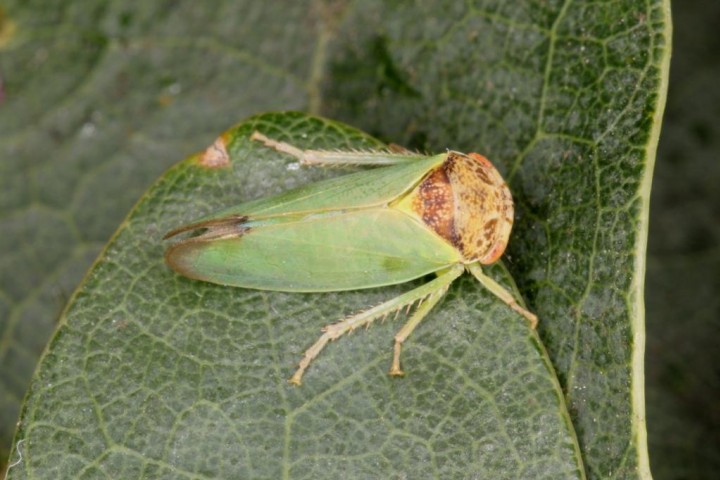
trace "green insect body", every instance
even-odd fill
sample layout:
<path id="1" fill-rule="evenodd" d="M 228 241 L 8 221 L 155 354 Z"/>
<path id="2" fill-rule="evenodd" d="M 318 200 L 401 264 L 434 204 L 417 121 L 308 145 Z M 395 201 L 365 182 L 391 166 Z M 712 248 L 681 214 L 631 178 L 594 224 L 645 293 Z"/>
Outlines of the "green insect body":
<path id="1" fill-rule="evenodd" d="M 408 153 L 302 150 L 255 132 L 252 137 L 272 148 L 292 155 L 305 165 L 381 165 L 385 166 L 307 185 L 272 197 L 244 203 L 168 233 L 166 239 L 187 231 L 198 233 L 170 246 L 165 254 L 168 265 L 183 276 L 210 282 L 246 288 L 294 292 L 322 292 L 360 289 L 403 283 L 435 272 L 437 278 L 398 297 L 325 327 L 321 336 L 306 352 L 290 381 L 299 385 L 305 370 L 328 342 L 399 309 L 420 303 L 408 321 L 396 335 L 391 375 L 402 375 L 399 358 L 402 344 L 421 320 L 440 299 L 454 279 L 467 270 L 492 292 L 536 326 L 537 318 L 519 305 L 508 291 L 482 272 L 481 266 L 495 262 L 505 250 L 513 223 L 513 203 L 509 189 L 497 170 L 481 154 L 452 152 L 431 156 Z"/>

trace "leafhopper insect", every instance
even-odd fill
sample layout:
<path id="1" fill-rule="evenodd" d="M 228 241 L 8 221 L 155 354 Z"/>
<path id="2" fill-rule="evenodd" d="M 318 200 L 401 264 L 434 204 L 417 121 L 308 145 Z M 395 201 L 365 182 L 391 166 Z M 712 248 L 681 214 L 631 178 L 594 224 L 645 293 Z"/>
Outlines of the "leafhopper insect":
<path id="1" fill-rule="evenodd" d="M 256 132 L 250 138 L 279 151 L 293 156 L 303 165 L 354 165 L 383 166 L 300 187 L 272 197 L 243 203 L 169 232 L 166 239 L 188 231 L 196 234 L 170 246 L 164 257 L 173 270 L 187 277 L 219 284 L 246 288 L 292 292 L 324 292 L 361 289 L 403 283 L 435 272 L 436 278 L 411 291 L 323 328 L 321 336 L 304 354 L 290 382 L 299 385 L 308 366 L 328 343 L 357 328 L 418 303 L 412 315 L 394 337 L 394 349 L 390 375 L 401 376 L 400 357 L 402 345 L 419 323 L 439 301 L 454 280 L 467 270 L 487 289 L 528 320 L 534 329 L 538 318 L 522 307 L 506 289 L 484 273 L 481 266 L 496 262 L 505 250 L 512 229 L 514 208 L 511 193 L 501 175 L 486 158 L 476 153 L 465 154 L 454 151 L 432 156 L 414 153 L 304 150 Z"/>

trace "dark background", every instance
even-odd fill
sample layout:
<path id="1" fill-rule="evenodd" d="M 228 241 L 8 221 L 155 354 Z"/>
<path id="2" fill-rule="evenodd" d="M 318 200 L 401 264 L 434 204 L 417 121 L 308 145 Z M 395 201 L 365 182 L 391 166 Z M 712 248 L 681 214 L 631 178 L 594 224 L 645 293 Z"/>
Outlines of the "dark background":
<path id="1" fill-rule="evenodd" d="M 656 163 L 651 200 L 647 275 L 646 279 L 647 347 L 646 353 L 647 415 L 651 467 L 655 480 L 719 478 L 720 462 L 720 244 L 720 3 L 697 0 L 680 0 L 673 3 L 674 33 L 669 92 Z"/>

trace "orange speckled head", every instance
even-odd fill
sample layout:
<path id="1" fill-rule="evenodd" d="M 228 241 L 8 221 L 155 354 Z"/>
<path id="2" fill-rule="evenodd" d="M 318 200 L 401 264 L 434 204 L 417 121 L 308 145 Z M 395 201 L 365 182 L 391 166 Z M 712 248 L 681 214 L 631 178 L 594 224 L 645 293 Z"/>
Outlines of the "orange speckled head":
<path id="1" fill-rule="evenodd" d="M 438 234 L 460 251 L 467 263 L 478 261 L 482 264 L 491 264 L 501 256 L 507 245 L 513 222 L 514 208 L 511 194 L 503 178 L 489 160 L 476 153 L 465 154 L 451 151 L 444 162 L 429 173 L 408 195 L 398 207 L 418 217 Z"/>

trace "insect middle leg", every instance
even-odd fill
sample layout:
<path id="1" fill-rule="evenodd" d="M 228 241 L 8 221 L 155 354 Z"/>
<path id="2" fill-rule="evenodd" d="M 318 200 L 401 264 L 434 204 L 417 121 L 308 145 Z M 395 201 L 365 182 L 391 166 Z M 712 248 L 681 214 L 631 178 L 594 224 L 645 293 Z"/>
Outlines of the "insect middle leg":
<path id="1" fill-rule="evenodd" d="M 395 151 L 387 150 L 368 150 L 364 151 L 356 150 L 304 150 L 285 142 L 281 142 L 270 138 L 257 131 L 251 135 L 250 140 L 260 141 L 267 146 L 276 150 L 293 156 L 303 165 L 338 166 L 354 165 L 359 166 L 366 165 L 370 166 L 391 165 L 427 158 L 426 155 L 395 149 Z"/>
<path id="2" fill-rule="evenodd" d="M 368 325 L 377 318 L 383 317 L 404 307 L 408 307 L 417 301 L 427 299 L 425 303 L 421 305 L 408 322 L 412 326 L 400 343 L 406 338 L 419 322 L 437 302 L 452 282 L 464 272 L 464 266 L 456 265 L 438 274 L 437 278 L 417 288 L 381 304 L 323 328 L 323 333 L 317 341 L 307 350 L 299 363 L 298 368 L 288 382 L 299 386 L 304 373 L 314 358 L 318 356 L 326 344 L 359 327 Z M 396 335 L 395 357 L 390 375 L 402 375 L 399 366 L 399 348 Z M 405 326 L 398 335 L 406 329 Z"/>
<path id="3" fill-rule="evenodd" d="M 394 337 L 395 342 L 394 347 L 393 362 L 389 374 L 393 376 L 403 376 L 404 374 L 400 367 L 400 355 L 403 342 L 405 341 L 420 322 L 439 301 L 447 291 L 449 284 L 429 295 L 421 305 L 419 305 L 411 317 Z"/>

